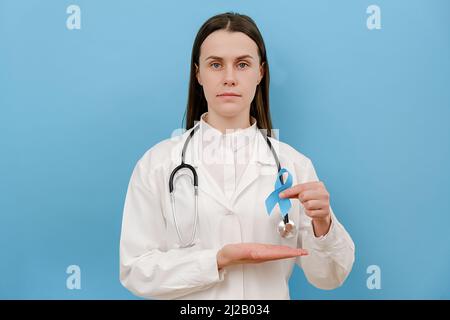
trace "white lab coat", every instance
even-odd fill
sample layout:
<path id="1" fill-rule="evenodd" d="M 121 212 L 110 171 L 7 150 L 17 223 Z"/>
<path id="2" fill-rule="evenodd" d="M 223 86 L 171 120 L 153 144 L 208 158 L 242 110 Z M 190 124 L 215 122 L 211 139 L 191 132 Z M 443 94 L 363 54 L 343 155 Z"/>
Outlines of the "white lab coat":
<path id="1" fill-rule="evenodd" d="M 258 132 L 254 143 L 252 157 L 240 180 L 235 193 L 231 199 L 227 199 L 201 163 L 200 136 L 198 132 L 192 138 L 186 151 L 186 162 L 196 168 L 199 181 L 198 209 L 199 215 L 197 236 L 195 245 L 189 248 L 180 248 L 171 208 L 168 180 L 173 169 L 181 162 L 181 149 L 192 128 L 177 138 L 166 139 L 149 149 L 136 164 L 129 183 L 124 207 L 120 246 L 120 281 L 131 292 L 140 297 L 160 299 L 290 299 L 288 283 L 294 264 L 300 265 L 310 284 L 323 289 L 332 289 L 340 286 L 349 274 L 354 261 L 354 242 L 332 211 L 332 223 L 329 231 L 325 236 L 315 237 L 310 219 L 305 213 L 301 202 L 292 198 L 289 216 L 298 228 L 298 236 L 290 239 L 281 238 L 277 230 L 281 215 L 277 204 L 269 216 L 266 210 L 265 199 L 274 190 L 277 168 L 274 158 L 263 136 Z M 227 243 L 253 242 L 283 245 L 308 249 L 309 256 L 279 260 L 256 264 L 233 265 L 218 271 L 216 257 L 217 251 Z M 287 168 L 292 175 L 293 185 L 318 180 L 311 160 L 285 143 L 270 138 L 279 158 L 282 167 Z M 194 204 L 193 190 L 181 178 L 176 188 L 177 214 L 178 225 L 185 241 L 190 239 L 194 219 L 192 209 Z"/>

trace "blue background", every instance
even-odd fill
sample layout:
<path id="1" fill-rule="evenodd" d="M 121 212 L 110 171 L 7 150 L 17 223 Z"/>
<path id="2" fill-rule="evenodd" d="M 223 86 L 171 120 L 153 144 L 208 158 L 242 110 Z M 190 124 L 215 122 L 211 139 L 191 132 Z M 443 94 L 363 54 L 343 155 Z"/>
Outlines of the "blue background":
<path id="1" fill-rule="evenodd" d="M 450 1 L 375 1 L 161 1 L 26 1 L 0 0 L 0 198 L 1 202 L 0 227 L 1 258 L 0 269 L 0 299 L 119 299 L 136 298 L 119 283 L 119 243 L 123 204 L 133 166 L 146 150 L 181 126 L 187 98 L 190 56 L 193 40 L 201 24 L 212 15 L 230 10 L 250 15 L 258 25 L 266 43 L 271 75 L 271 110 L 275 128 L 281 128 L 280 138 L 312 159 L 319 177 L 328 186 L 334 211 L 351 235 L 356 245 L 356 261 L 352 272 L 343 286 L 333 291 L 322 291 L 308 284 L 298 267 L 291 279 L 291 299 L 429 299 L 450 298 L 450 202 L 449 198 L 450 92 Z M 68 290 L 66 268 L 73 263 L 81 267 L 81 290 Z M 71 3 L 81 7 L 81 30 L 68 30 L 66 9 Z M 371 3 L 381 7 L 381 30 L 368 30 L 366 9 Z M 366 284 L 370 264 L 381 267 L 381 290 L 369 290 Z"/>

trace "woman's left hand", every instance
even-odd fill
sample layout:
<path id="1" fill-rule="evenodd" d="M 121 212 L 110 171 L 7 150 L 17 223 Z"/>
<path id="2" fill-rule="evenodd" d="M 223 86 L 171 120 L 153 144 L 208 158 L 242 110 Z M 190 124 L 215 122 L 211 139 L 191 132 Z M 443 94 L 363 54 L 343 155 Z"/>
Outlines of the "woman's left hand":
<path id="1" fill-rule="evenodd" d="M 304 207 L 306 215 L 312 218 L 315 230 L 317 236 L 327 233 L 331 223 L 330 197 L 328 192 L 325 187 L 324 183 L 320 181 L 313 182 L 310 182 L 299 184 L 285 190 L 279 194 L 280 198 L 298 198 Z"/>

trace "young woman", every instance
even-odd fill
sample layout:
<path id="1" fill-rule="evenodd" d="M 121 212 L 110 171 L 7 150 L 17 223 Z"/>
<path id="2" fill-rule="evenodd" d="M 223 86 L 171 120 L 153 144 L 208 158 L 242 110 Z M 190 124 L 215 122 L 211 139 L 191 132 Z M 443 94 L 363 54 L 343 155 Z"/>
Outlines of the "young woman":
<path id="1" fill-rule="evenodd" d="M 354 243 L 331 209 L 329 195 L 323 182 L 319 181 L 311 160 L 288 145 L 272 137 L 272 128 L 269 106 L 269 68 L 263 39 L 253 20 L 247 16 L 233 13 L 225 13 L 213 17 L 206 21 L 200 29 L 193 45 L 189 94 L 187 107 L 186 132 L 175 139 L 167 139 L 150 148 L 136 164 L 129 183 L 124 208 L 120 250 L 120 280 L 125 287 L 138 296 L 161 299 L 289 299 L 289 278 L 295 264 L 301 267 L 309 282 L 318 288 L 332 289 L 341 285 L 349 274 L 354 260 Z"/>

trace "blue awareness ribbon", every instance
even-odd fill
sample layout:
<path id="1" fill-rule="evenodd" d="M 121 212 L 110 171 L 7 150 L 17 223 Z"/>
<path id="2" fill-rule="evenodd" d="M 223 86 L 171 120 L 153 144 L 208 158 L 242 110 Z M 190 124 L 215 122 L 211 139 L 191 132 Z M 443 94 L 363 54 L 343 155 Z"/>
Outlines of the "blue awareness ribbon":
<path id="1" fill-rule="evenodd" d="M 266 198 L 265 203 L 268 214 L 270 215 L 273 209 L 278 202 L 283 219 L 286 214 L 287 214 L 291 207 L 291 203 L 289 198 L 280 198 L 279 193 L 291 187 L 292 185 L 292 177 L 290 173 L 287 169 L 283 168 L 278 172 L 277 178 L 275 184 L 275 190 Z M 282 176 L 285 171 L 288 175 L 286 182 L 282 184 L 281 180 Z"/>

